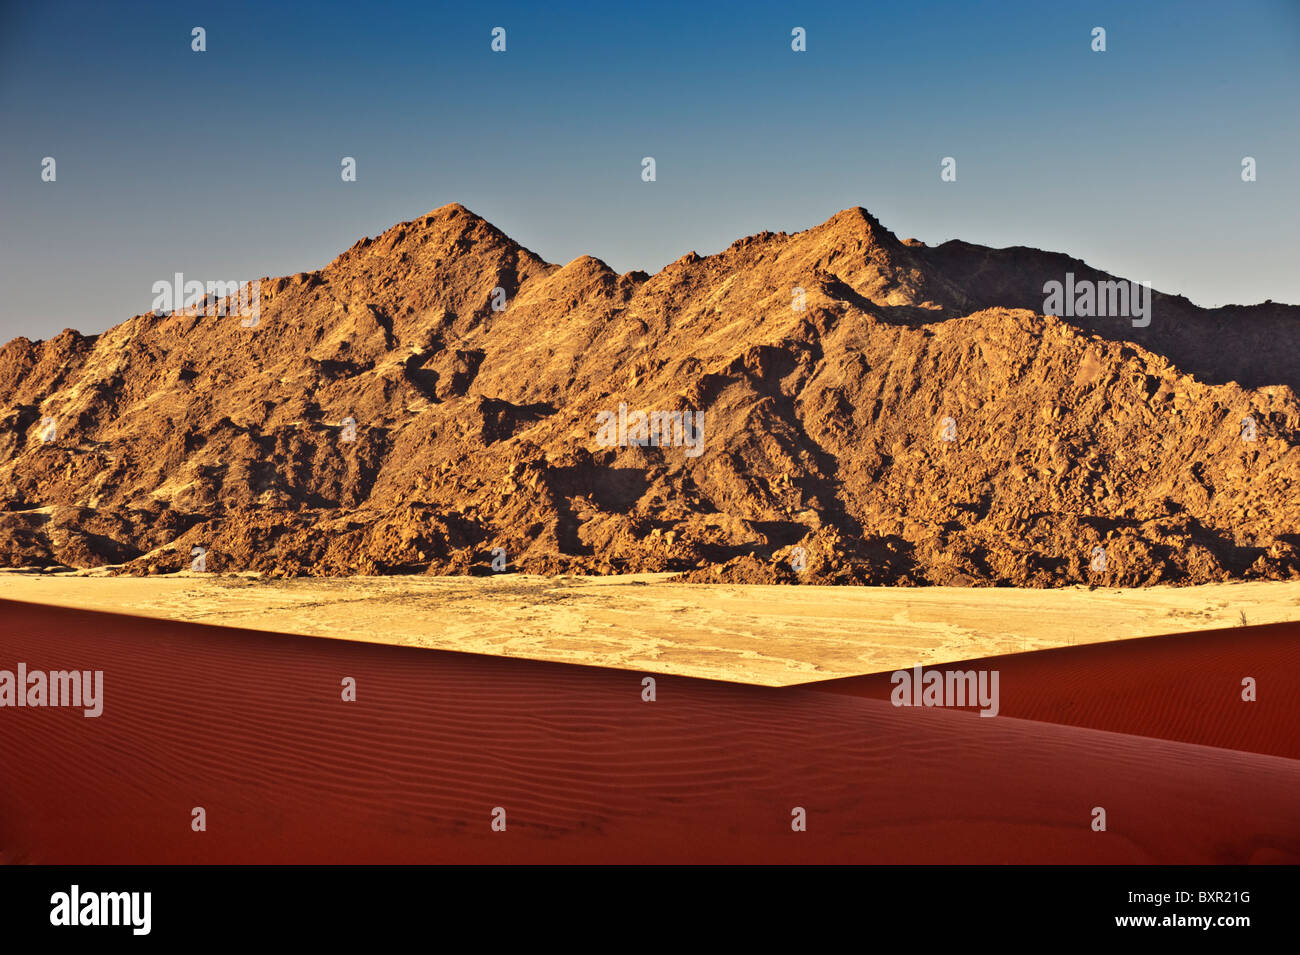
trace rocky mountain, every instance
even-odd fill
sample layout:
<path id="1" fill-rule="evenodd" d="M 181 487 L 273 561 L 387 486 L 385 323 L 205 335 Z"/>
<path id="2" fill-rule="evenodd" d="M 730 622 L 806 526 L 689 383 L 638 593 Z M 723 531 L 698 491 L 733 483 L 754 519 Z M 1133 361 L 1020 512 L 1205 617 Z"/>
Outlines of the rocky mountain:
<path id="1" fill-rule="evenodd" d="M 1044 283 L 1115 281 L 1078 260 L 1036 250 L 900 240 L 863 209 L 848 209 L 807 232 L 750 235 L 714 256 L 686 255 L 654 275 L 616 272 L 586 255 L 562 267 L 545 262 L 463 207 L 453 204 L 357 243 L 320 271 L 261 281 L 257 322 L 226 314 L 142 314 L 92 338 L 68 330 L 45 342 L 17 339 L 0 348 L 0 563 L 12 566 L 118 566 L 124 574 L 187 570 L 200 553 L 206 571 L 320 575 L 400 573 L 580 572 L 681 571 L 687 580 L 898 584 L 1125 585 L 1300 576 L 1300 307 L 1270 304 L 1204 310 L 1179 297 L 1152 292 L 1148 325 L 1123 316 L 1045 316 Z M 644 446 L 641 413 L 667 440 Z"/>

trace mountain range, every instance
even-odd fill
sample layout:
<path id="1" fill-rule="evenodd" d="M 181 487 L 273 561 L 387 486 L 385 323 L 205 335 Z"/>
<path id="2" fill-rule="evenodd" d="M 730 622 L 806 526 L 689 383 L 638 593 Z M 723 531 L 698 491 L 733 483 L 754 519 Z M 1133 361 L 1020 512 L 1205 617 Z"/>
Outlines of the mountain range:
<path id="1" fill-rule="evenodd" d="M 864 209 L 851 207 L 806 232 L 753 234 L 715 255 L 688 254 L 655 273 L 618 273 L 591 256 L 551 265 L 457 203 L 358 242 L 319 271 L 259 280 L 258 319 L 181 311 L 140 314 L 95 337 L 68 330 L 46 341 L 14 340 L 0 348 L 0 565 L 98 567 L 139 574 L 201 569 L 291 575 L 530 572 L 543 574 L 678 571 L 684 581 L 1053 586 L 1077 583 L 1116 586 L 1300 577 L 1300 307 L 1273 303 L 1208 309 L 1154 290 L 1146 326 L 1124 317 L 1044 316 L 1044 283 L 1116 281 L 1075 258 L 1039 250 L 900 240 Z M 602 437 L 598 421 L 640 412 L 665 423 L 697 416 L 699 448 Z"/>

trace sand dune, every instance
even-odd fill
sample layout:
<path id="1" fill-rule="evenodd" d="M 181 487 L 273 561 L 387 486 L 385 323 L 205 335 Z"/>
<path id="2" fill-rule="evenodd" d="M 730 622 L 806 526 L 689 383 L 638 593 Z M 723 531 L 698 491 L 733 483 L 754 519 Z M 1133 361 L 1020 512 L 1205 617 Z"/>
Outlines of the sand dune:
<path id="1" fill-rule="evenodd" d="M 963 711 L 894 708 L 885 702 L 816 687 L 769 688 L 660 676 L 655 703 L 642 702 L 640 673 L 269 634 L 7 603 L 0 618 L 0 659 L 44 667 L 91 667 L 105 670 L 105 713 L 97 720 L 64 709 L 10 709 L 0 714 L 0 858 L 9 862 L 721 862 L 726 861 L 1220 863 L 1300 861 L 1300 762 L 1275 756 L 1003 716 L 988 720 Z M 1080 693 L 1074 649 L 1059 651 L 1034 677 L 1043 693 Z M 1278 665 L 1279 641 L 1263 642 L 1256 665 Z M 342 677 L 357 679 L 357 702 L 340 701 Z M 207 810 L 207 832 L 191 832 L 191 809 Z M 791 831 L 792 808 L 808 811 L 807 832 Z M 490 830 L 493 807 L 506 809 L 506 832 Z M 1221 660 L 1230 660 L 1236 635 L 1205 635 L 1224 644 Z M 1108 831 L 1090 829 L 1091 812 L 1106 808 Z M 1293 696 L 1290 712 L 1268 712 L 1283 727 L 1296 718 Z M 1120 655 L 1140 645 L 1131 641 L 1104 648 Z"/>
<path id="2" fill-rule="evenodd" d="M 989 668 L 1000 671 L 1000 715 L 1300 759 L 1300 624 L 1286 623 L 1171 635 L 1004 656 L 948 665 L 945 669 Z M 887 673 L 815 684 L 816 689 L 887 701 L 894 688 Z M 1256 700 L 1248 703 L 1242 697 L 1244 678 L 1254 679 Z"/>
<path id="3" fill-rule="evenodd" d="M 1233 626 L 1300 620 L 1300 582 L 1250 582 L 1179 588 L 1024 590 L 1005 588 L 858 588 L 742 585 L 694 586 L 666 582 L 665 575 L 584 578 L 498 577 L 375 577 L 273 581 L 221 576 L 130 578 L 0 572 L 0 598 L 261 630 L 621 668 L 779 686 L 1022 651 Z"/>

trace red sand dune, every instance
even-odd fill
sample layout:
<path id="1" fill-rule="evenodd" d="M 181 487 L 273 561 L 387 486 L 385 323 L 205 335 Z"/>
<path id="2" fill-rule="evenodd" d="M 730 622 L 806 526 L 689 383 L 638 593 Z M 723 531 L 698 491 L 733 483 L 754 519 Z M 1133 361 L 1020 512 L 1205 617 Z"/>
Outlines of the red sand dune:
<path id="1" fill-rule="evenodd" d="M 1300 625 L 1287 623 L 1170 635 L 994 657 L 965 663 L 945 664 L 942 669 L 997 669 L 1000 675 L 1000 715 L 1300 759 Z M 894 688 L 888 673 L 823 682 L 817 688 L 887 701 Z M 1250 676 L 1256 681 L 1257 700 L 1244 703 L 1242 680 Z"/>
<path id="2" fill-rule="evenodd" d="M 641 702 L 641 673 L 278 635 L 1 602 L 0 667 L 104 669 L 104 714 L 96 720 L 67 709 L 0 709 L 0 857 L 11 862 L 840 862 L 1222 863 L 1300 861 L 1300 761 L 1134 733 L 1209 734 L 1198 715 L 1159 715 L 1183 666 L 1218 668 L 1224 681 L 1235 681 L 1241 653 L 1261 673 L 1277 673 L 1295 657 L 1272 632 L 1183 636 L 1152 652 L 1146 640 L 1119 643 L 1102 666 L 1095 647 L 996 661 L 1009 674 L 1001 690 L 1004 715 L 992 720 L 964 711 L 905 708 L 831 687 L 766 688 L 660 676 L 656 703 Z M 1221 723 L 1222 743 L 1269 749 L 1280 739 L 1244 723 Z M 1126 727 L 1126 734 L 1047 722 L 1056 699 L 1104 725 Z M 1281 729 L 1296 725 L 1295 696 L 1280 692 L 1256 704 Z M 1091 679 L 1119 679 L 1130 669 L 1147 674 L 1142 693 L 1122 694 Z M 340 679 L 357 678 L 358 702 L 340 702 Z M 208 832 L 190 831 L 191 807 L 207 809 Z M 791 832 L 791 808 L 807 808 L 808 832 Z M 1090 831 L 1093 806 L 1107 808 L 1108 832 Z M 506 808 L 508 831 L 490 831 L 490 812 Z M 1198 706 L 1195 684 L 1188 697 L 1172 697 L 1179 711 Z M 1170 654 L 1149 670 L 1151 652 Z"/>

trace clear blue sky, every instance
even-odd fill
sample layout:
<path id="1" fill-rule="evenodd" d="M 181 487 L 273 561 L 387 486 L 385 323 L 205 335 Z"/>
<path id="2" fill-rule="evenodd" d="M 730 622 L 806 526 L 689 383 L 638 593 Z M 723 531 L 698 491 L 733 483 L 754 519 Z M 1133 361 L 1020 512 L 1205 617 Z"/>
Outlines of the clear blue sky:
<path id="1" fill-rule="evenodd" d="M 68 326 L 95 333 L 151 307 L 153 282 L 179 271 L 203 281 L 285 274 L 320 267 L 358 238 L 458 200 L 552 262 L 592 253 L 618 270 L 655 270 L 690 250 L 708 254 L 753 231 L 804 229 L 851 205 L 864 205 L 900 236 L 1051 248 L 1206 305 L 1265 300 L 1300 302 L 1300 0 L 955 2 L 546 4 L 69 2 L 0 5 L 0 337 L 46 337 Z M 1248 154 L 1258 161 L 1258 182 L 1242 183 L 1239 163 Z M 939 181 L 943 156 L 958 159 L 958 182 Z M 207 53 L 190 51 L 192 26 L 207 28 Z M 358 182 L 340 181 L 343 156 L 357 158 Z M 1090 51 L 1092 27 L 1106 27 L 1108 52 Z M 490 30 L 507 29 L 507 53 L 490 52 Z M 658 182 L 641 182 L 640 159 L 656 158 Z M 789 49 L 794 26 L 807 28 L 807 53 Z M 57 159 L 57 182 L 39 179 L 44 156 Z"/>

